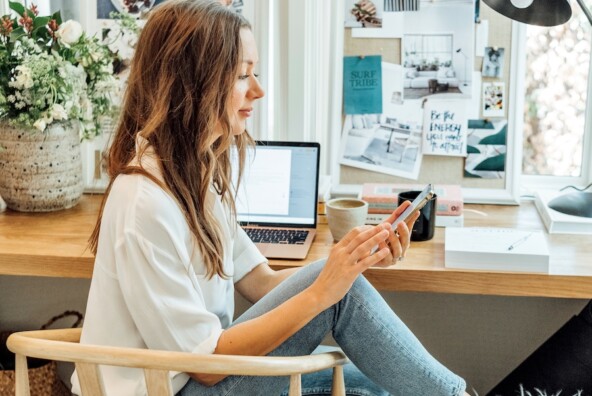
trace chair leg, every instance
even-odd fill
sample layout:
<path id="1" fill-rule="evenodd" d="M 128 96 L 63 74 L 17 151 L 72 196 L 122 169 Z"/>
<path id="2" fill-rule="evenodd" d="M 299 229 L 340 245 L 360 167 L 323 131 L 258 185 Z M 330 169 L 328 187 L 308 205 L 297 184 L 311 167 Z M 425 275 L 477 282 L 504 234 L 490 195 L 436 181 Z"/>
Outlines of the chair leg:
<path id="1" fill-rule="evenodd" d="M 15 396 L 30 396 L 29 380 L 28 375 L 28 369 L 26 356 L 18 354 L 15 357 L 15 367 L 16 371 L 15 386 Z"/>
<path id="2" fill-rule="evenodd" d="M 294 374 L 290 376 L 289 396 L 301 396 L 302 392 L 301 387 L 301 375 L 299 374 Z"/>
<path id="3" fill-rule="evenodd" d="M 333 396 L 346 396 L 345 390 L 344 375 L 343 370 L 343 366 L 335 366 L 333 369 L 332 393 Z"/>

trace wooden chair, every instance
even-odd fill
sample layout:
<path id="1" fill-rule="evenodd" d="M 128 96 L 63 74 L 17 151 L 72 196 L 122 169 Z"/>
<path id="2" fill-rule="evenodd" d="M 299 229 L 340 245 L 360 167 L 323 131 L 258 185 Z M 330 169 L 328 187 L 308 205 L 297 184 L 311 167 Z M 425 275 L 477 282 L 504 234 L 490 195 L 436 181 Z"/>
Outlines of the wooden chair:
<path id="1" fill-rule="evenodd" d="M 16 396 L 30 396 L 27 363 L 27 356 L 45 359 L 70 362 L 75 364 L 83 396 L 97 396 L 105 394 L 98 365 L 108 365 L 143 369 L 149 396 L 171 396 L 172 392 L 169 371 L 194 372 L 213 374 L 263 376 L 290 376 L 290 386 L 289 395 L 301 395 L 301 375 L 333 367 L 333 376 L 332 395 L 345 395 L 345 389 L 342 366 L 348 360 L 342 352 L 331 352 L 312 355 L 289 357 L 244 356 L 226 355 L 199 355 L 190 353 L 79 344 L 81 328 L 69 329 L 30 331 L 13 333 L 8 339 L 7 347 L 16 354 Z"/>

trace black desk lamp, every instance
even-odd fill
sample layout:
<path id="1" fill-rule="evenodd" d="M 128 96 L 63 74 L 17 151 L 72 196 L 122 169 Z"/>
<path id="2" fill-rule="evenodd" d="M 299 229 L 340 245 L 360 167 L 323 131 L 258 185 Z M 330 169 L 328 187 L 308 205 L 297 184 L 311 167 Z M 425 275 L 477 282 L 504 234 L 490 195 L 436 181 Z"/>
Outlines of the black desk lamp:
<path id="1" fill-rule="evenodd" d="M 546 26 L 554 26 L 562 24 L 568 21 L 572 14 L 571 7 L 568 0 L 482 0 L 491 8 L 501 14 L 513 20 L 531 25 Z M 577 0 L 577 1 L 592 26 L 592 15 L 585 5 L 583 0 Z"/>
<path id="2" fill-rule="evenodd" d="M 571 7 L 568 0 L 482 0 L 491 8 L 501 14 L 513 20 L 531 25 L 546 26 L 554 26 L 562 24 L 568 21 L 572 14 Z M 577 191 L 558 196 L 547 204 L 550 208 L 566 214 L 582 217 L 592 218 L 592 192 Z M 577 0 L 577 2 L 592 26 L 592 15 L 584 3 L 584 0 Z"/>

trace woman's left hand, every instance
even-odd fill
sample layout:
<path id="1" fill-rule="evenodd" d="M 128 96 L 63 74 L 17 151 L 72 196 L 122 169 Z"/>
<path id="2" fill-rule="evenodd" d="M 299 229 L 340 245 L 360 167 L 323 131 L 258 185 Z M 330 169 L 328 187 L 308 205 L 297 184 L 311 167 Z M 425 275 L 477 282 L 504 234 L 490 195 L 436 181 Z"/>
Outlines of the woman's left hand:
<path id="1" fill-rule="evenodd" d="M 391 254 L 386 257 L 375 266 L 385 267 L 395 264 L 399 261 L 403 260 L 410 245 L 411 230 L 415 221 L 417 220 L 420 215 L 419 210 L 416 213 L 405 221 L 400 223 L 397 227 L 396 232 L 390 229 L 387 240 L 379 243 L 379 250 L 388 246 Z M 399 216 L 411 203 L 410 201 L 406 201 L 398 207 L 384 223 L 392 224 Z"/>

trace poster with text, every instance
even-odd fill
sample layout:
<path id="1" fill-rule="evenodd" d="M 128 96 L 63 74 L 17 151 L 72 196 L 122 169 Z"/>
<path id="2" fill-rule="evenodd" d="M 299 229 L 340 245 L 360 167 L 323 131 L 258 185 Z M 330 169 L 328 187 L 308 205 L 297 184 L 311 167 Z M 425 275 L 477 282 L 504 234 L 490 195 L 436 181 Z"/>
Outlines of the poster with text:
<path id="1" fill-rule="evenodd" d="M 344 68 L 343 77 L 345 114 L 378 114 L 382 113 L 382 83 L 381 56 L 349 56 L 344 58 Z"/>
<path id="2" fill-rule="evenodd" d="M 426 155 L 457 156 L 467 156 L 467 105 L 466 101 L 458 100 L 428 100 L 425 104 L 424 111 L 422 152 Z"/>

